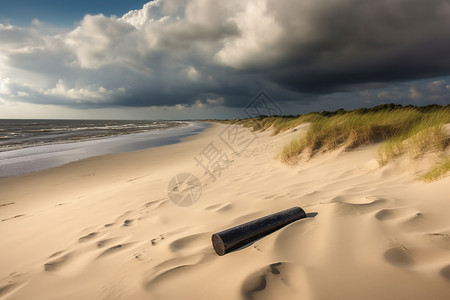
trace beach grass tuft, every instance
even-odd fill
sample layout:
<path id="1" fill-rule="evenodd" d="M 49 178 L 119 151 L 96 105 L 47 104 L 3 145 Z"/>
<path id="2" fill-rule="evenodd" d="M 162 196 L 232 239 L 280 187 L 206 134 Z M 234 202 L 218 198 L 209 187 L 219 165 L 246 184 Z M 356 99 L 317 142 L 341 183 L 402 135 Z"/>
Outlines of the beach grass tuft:
<path id="1" fill-rule="evenodd" d="M 279 157 L 284 162 L 295 164 L 297 157 L 301 155 L 313 156 L 319 152 L 334 150 L 342 146 L 346 150 L 350 150 L 362 145 L 366 145 L 382 141 L 377 157 L 379 164 L 383 165 L 392 159 L 408 152 L 412 158 L 417 158 L 427 152 L 444 150 L 450 143 L 449 139 L 444 129 L 444 125 L 450 122 L 450 108 L 436 108 L 432 110 L 424 110 L 414 107 L 399 107 L 394 109 L 356 110 L 344 113 L 333 114 L 332 116 L 321 116 L 312 123 L 304 137 L 299 137 L 283 147 Z"/>
<path id="2" fill-rule="evenodd" d="M 430 182 L 435 181 L 446 176 L 450 173 L 450 157 L 447 157 L 443 162 L 436 165 L 428 172 L 421 176 L 420 179 L 421 179 L 426 182 Z"/>
<path id="3" fill-rule="evenodd" d="M 286 163 L 295 165 L 301 160 L 310 158 L 320 152 L 331 151 L 340 148 L 347 151 L 366 144 L 381 143 L 376 159 L 381 167 L 397 157 L 407 153 L 413 159 L 418 158 L 426 153 L 444 151 L 450 144 L 450 138 L 445 128 L 445 124 L 450 124 L 450 106 L 431 105 L 419 107 L 410 105 L 406 106 L 395 104 L 386 104 L 370 108 L 359 109 L 348 111 L 341 109 L 332 112 L 328 111 L 310 113 L 298 116 L 259 116 L 254 118 L 226 121 L 230 123 L 236 123 L 257 131 L 272 130 L 272 136 L 306 123 L 310 125 L 305 135 L 295 138 L 282 148 L 277 158 Z"/>

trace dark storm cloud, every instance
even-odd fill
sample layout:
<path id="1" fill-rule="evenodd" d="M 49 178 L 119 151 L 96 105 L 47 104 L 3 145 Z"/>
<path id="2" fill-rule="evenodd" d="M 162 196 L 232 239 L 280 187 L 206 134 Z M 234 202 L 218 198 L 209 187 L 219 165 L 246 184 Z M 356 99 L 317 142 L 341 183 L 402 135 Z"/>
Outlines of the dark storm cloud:
<path id="1" fill-rule="evenodd" d="M 307 1 L 297 1 L 294 7 L 285 5 L 284 1 L 271 3 L 270 10 L 283 26 L 286 35 L 280 38 L 279 50 L 283 53 L 277 66 L 270 66 L 271 72 L 270 78 L 278 83 L 291 89 L 316 93 L 325 93 L 348 90 L 349 86 L 371 82 L 386 82 L 407 80 L 447 75 L 450 71 L 450 2 L 445 0 L 422 1 L 418 0 L 370 1 L 353 0 L 349 1 L 329 1 L 319 0 L 306 6 Z"/>
<path id="2" fill-rule="evenodd" d="M 188 105 L 201 107 L 214 105 L 243 106 L 260 90 L 268 90 L 280 101 L 323 101 L 323 96 L 339 93 L 352 93 L 353 99 L 367 99 L 373 103 L 391 101 L 423 101 L 429 96 L 443 103 L 449 98 L 447 79 L 435 79 L 450 74 L 450 2 L 446 0 L 397 0 L 385 1 L 339 0 L 227 1 L 193 0 L 189 1 L 159 0 L 150 2 L 141 9 L 130 12 L 120 18 L 103 16 L 85 16 L 76 29 L 63 33 L 45 34 L 36 29 L 27 29 L 1 25 L 0 30 L 0 62 L 5 66 L 0 72 L 1 94 L 5 99 L 79 107 L 127 106 L 131 107 Z M 416 82 L 429 77 L 429 82 Z"/>

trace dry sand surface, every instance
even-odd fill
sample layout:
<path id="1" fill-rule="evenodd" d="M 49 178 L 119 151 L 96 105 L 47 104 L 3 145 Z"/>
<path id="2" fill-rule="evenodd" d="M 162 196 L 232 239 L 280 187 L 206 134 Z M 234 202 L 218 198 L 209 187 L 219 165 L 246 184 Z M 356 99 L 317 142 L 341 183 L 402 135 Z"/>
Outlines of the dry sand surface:
<path id="1" fill-rule="evenodd" d="M 226 125 L 215 125 L 206 131 L 179 144 L 136 152 L 95 157 L 35 174 L 0 181 L 0 299 L 375 299 L 450 299 L 450 176 L 430 184 L 417 181 L 417 174 L 424 170 L 432 159 L 417 161 L 401 158 L 380 169 L 375 159 L 376 145 L 347 152 L 336 151 L 319 155 L 295 167 L 289 167 L 273 158 L 284 143 L 305 131 L 305 125 L 272 138 L 268 132 L 260 134 L 244 149 L 246 140 L 239 145 L 239 155 L 226 146 L 221 136 L 232 146 L 235 141 L 229 140 Z M 310 217 L 293 223 L 239 250 L 219 257 L 211 246 L 211 234 L 247 221 L 289 208 L 300 205 Z M 168 197 L 168 184 L 173 176 L 184 172 L 193 173 L 203 184 L 201 196 L 193 206 L 177 207 Z M 196 161 L 212 154 L 213 146 L 227 155 L 229 160 L 215 166 L 215 182 Z"/>

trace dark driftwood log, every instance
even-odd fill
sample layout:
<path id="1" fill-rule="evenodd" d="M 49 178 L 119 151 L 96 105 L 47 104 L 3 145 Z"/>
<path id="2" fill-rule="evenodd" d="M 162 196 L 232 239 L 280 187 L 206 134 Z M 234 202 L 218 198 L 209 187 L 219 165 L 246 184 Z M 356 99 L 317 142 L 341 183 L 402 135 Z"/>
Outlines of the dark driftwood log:
<path id="1" fill-rule="evenodd" d="M 212 243 L 216 253 L 220 256 L 239 248 L 245 245 L 271 233 L 283 227 L 288 224 L 300 219 L 306 218 L 306 214 L 302 208 L 298 207 L 294 207 L 289 209 L 263 217 L 225 230 L 212 235 Z"/>

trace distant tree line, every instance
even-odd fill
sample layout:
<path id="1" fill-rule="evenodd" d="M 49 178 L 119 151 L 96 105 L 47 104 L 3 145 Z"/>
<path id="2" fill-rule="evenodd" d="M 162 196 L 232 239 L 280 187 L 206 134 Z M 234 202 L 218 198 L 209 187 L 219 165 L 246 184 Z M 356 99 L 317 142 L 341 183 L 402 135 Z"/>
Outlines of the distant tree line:
<path id="1" fill-rule="evenodd" d="M 424 113 L 428 113 L 440 110 L 450 110 L 450 105 L 443 106 L 436 104 L 432 104 L 424 106 L 420 106 L 408 105 L 404 106 L 400 104 L 388 103 L 390 104 L 384 104 L 378 105 L 374 107 L 368 108 L 362 108 L 351 110 L 346 110 L 342 108 L 335 111 L 331 111 L 313 112 L 308 114 L 319 114 L 325 117 L 332 117 L 336 115 L 342 115 L 350 113 L 365 114 L 378 112 L 385 111 L 392 111 L 404 109 L 407 110 L 413 109 Z M 264 115 L 260 115 L 252 118 L 258 120 L 262 120 L 270 117 L 277 118 L 285 118 L 287 119 L 292 118 L 297 118 L 302 115 L 270 115 L 272 116 Z"/>

